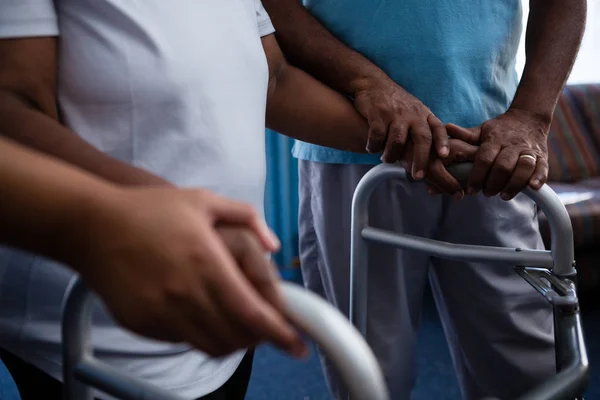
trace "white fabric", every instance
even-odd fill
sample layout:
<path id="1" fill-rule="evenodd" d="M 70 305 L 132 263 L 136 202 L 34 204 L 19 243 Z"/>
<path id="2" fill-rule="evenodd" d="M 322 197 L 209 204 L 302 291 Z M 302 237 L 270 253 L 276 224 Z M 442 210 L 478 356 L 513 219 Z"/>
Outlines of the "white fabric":
<path id="1" fill-rule="evenodd" d="M 1 0 L 0 5 L 0 37 L 59 36 L 59 66 L 58 93 L 59 105 L 66 124 L 96 147 L 113 156 L 149 170 L 181 186 L 207 188 L 226 196 L 248 202 L 262 211 L 265 174 L 264 134 L 268 68 L 260 38 L 275 31 L 259 0 L 142 0 Z M 55 377 L 60 378 L 60 308 L 64 292 L 72 274 L 65 269 L 40 258 L 0 248 L 0 344 Z M 216 361 L 186 347 L 143 340 L 116 327 L 106 313 L 98 308 L 95 318 L 94 341 L 98 356 L 122 369 L 189 398 L 196 398 L 216 390 L 233 374 L 243 356 L 243 352 Z"/>
<path id="2" fill-rule="evenodd" d="M 513 271 L 512 266 L 471 262 L 467 263 L 432 258 L 427 254 L 371 243 L 368 247 L 368 300 L 367 339 L 383 369 L 392 400 L 408 400 L 416 380 L 416 352 L 423 297 L 429 279 L 464 397 L 469 400 L 487 398 L 513 399 L 555 374 L 553 323 L 552 310 L 547 301 Z M 453 243 L 538 249 L 543 247 L 535 207 L 531 200 L 521 194 L 508 203 L 499 198 L 467 197 L 460 201 L 440 196 L 429 196 L 423 184 L 391 179 L 377 187 L 370 199 L 369 224 L 374 227 Z M 368 165 L 329 164 L 301 160 L 299 164 L 300 197 L 299 218 L 301 267 L 306 286 L 324 297 L 347 315 L 349 302 L 350 222 L 352 195 L 359 181 L 373 167 Z M 347 394 L 328 359 L 324 358 L 324 368 L 332 391 L 338 400 L 347 400 Z"/>

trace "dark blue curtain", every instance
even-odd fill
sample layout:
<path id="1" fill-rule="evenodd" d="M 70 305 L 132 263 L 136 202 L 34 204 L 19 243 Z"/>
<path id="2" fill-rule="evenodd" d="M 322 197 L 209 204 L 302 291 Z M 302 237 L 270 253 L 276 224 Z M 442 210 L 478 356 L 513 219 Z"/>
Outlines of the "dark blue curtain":
<path id="1" fill-rule="evenodd" d="M 267 222 L 281 240 L 282 246 L 281 251 L 274 256 L 274 260 L 283 271 L 291 269 L 298 254 L 298 175 L 297 160 L 292 157 L 291 152 L 294 140 L 267 129 L 266 136 L 267 173 L 265 200 L 265 210 Z"/>

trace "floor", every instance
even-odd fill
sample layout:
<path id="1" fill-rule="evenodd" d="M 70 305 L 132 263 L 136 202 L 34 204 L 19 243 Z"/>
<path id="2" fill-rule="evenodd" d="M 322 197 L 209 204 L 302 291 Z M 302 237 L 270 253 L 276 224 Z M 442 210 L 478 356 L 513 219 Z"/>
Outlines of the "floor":
<path id="1" fill-rule="evenodd" d="M 310 359 L 304 362 L 298 362 L 290 359 L 267 345 L 257 350 L 253 373 L 248 393 L 247 400 L 331 400 L 322 373 L 315 351 L 313 351 Z M 418 364 L 418 382 L 413 394 L 412 400 L 460 400 L 460 394 L 442 329 L 432 299 L 427 299 L 420 337 Z M 600 369 L 595 369 L 594 365 L 600 365 L 600 295 L 595 298 L 582 298 L 583 320 L 592 374 L 590 386 L 586 395 L 586 400 L 600 400 Z"/>

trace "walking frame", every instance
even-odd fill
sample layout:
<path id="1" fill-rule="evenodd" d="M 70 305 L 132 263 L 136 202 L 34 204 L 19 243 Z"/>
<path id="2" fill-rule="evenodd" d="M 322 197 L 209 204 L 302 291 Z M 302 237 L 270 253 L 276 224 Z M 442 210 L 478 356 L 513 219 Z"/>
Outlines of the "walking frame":
<path id="1" fill-rule="evenodd" d="M 369 200 L 374 189 L 382 182 L 391 179 L 407 179 L 406 171 L 393 164 L 381 164 L 369 171 L 358 184 L 354 195 L 352 207 L 351 240 L 350 319 L 366 338 L 367 314 L 367 275 L 368 243 L 372 242 L 427 253 L 434 257 L 461 261 L 502 263 L 509 265 L 553 306 L 557 375 L 522 396 L 519 400 L 537 400 L 580 399 L 587 385 L 588 373 L 588 360 L 582 330 L 579 304 L 576 289 L 576 276 L 572 227 L 568 213 L 556 193 L 545 184 L 538 192 L 526 187 L 524 193 L 538 205 L 547 217 L 551 232 L 551 251 L 455 244 L 382 230 L 369 226 L 368 209 Z M 473 165 L 466 163 L 450 167 L 450 172 L 465 187 Z"/>
<path id="2" fill-rule="evenodd" d="M 290 283 L 281 283 L 286 306 L 285 311 L 290 321 L 319 345 L 335 365 L 353 400 L 389 400 L 382 372 L 372 352 L 365 341 L 367 316 L 367 276 L 368 242 L 377 242 L 404 249 L 410 249 L 427 253 L 435 257 L 464 261 L 499 262 L 515 266 L 515 271 L 552 304 L 554 312 L 557 375 L 524 395 L 520 400 L 556 400 L 581 398 L 587 384 L 588 372 L 588 361 L 582 332 L 579 305 L 577 296 L 572 227 L 567 212 L 557 195 L 546 185 L 536 192 L 528 188 L 524 191 L 545 213 L 550 224 L 552 240 L 551 251 L 452 244 L 414 236 L 389 232 L 369 226 L 368 203 L 373 190 L 386 179 L 407 179 L 405 170 L 396 165 L 382 164 L 375 167 L 362 178 L 354 194 L 351 219 L 350 318 L 356 328 L 340 313 L 318 296 Z M 64 301 L 62 327 L 64 394 L 64 400 L 92 400 L 94 395 L 93 387 L 113 396 L 127 400 L 183 400 L 174 394 L 127 375 L 95 358 L 91 341 L 91 317 L 95 299 L 82 280 L 76 276 L 71 283 Z M 471 169 L 472 164 L 461 164 L 452 168 L 452 174 L 464 183 Z"/>

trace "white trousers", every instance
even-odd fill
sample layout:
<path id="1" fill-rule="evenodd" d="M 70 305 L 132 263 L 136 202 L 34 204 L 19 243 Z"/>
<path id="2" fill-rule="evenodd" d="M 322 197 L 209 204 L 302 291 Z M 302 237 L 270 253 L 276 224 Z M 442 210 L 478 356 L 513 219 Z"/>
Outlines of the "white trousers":
<path id="1" fill-rule="evenodd" d="M 401 250 L 377 244 L 370 244 L 369 251 L 367 339 L 382 366 L 392 400 L 409 399 L 416 380 L 416 351 L 423 296 L 428 279 L 431 285 L 464 398 L 479 399 L 487 396 L 510 400 L 555 373 L 554 343 L 552 310 L 547 301 L 508 266 L 440 260 L 418 252 Z M 376 227 L 456 243 L 540 249 L 543 245 L 539 231 L 535 204 L 522 195 L 509 202 L 483 196 L 467 197 L 460 201 L 441 196 L 429 197 L 424 184 L 396 180 L 386 182 L 374 191 L 369 208 L 370 224 Z M 360 179 L 372 166 L 364 165 L 327 164 L 301 160 L 299 165 L 300 183 L 300 255 L 303 275 L 307 288 L 321 295 L 348 316 L 351 206 L 353 193 Z M 347 394 L 326 358 L 321 355 L 329 386 L 337 399 L 347 399 Z"/>

